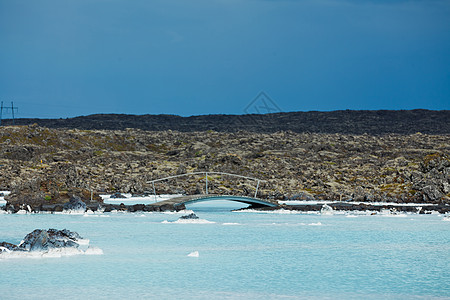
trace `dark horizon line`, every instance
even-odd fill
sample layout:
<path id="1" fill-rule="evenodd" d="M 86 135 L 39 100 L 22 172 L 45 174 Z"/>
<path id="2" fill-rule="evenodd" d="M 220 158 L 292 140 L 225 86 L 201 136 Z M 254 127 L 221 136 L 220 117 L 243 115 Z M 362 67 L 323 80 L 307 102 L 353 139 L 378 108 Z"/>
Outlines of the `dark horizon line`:
<path id="1" fill-rule="evenodd" d="M 442 109 L 438 110 L 434 109 L 416 108 L 412 109 L 373 109 L 375 110 L 367 109 L 345 109 L 322 111 L 318 110 L 300 111 L 285 111 L 265 113 L 258 113 L 230 114 L 222 114 L 218 113 L 183 116 L 175 114 L 164 113 L 156 114 L 140 114 L 118 113 L 94 113 L 85 115 L 81 115 L 70 117 L 54 117 L 50 118 L 32 117 L 24 117 L 14 118 L 16 120 L 51 120 L 66 119 L 83 118 L 81 117 L 100 116 L 112 115 L 121 116 L 169 116 L 182 118 L 186 118 L 208 116 L 258 116 L 286 114 L 303 113 L 321 113 L 344 112 L 393 112 L 416 111 L 445 112 L 450 111 L 449 109 Z M 9 116 L 8 118 L 2 118 L 2 120 L 14 120 Z"/>

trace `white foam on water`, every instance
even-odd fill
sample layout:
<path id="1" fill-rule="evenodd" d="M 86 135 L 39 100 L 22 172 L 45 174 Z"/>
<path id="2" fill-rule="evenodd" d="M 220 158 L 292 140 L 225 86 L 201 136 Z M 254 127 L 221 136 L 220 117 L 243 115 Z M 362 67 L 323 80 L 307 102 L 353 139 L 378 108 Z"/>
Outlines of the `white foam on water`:
<path id="1" fill-rule="evenodd" d="M 237 223 L 224 223 L 221 225 L 228 226 L 232 226 L 241 225 L 243 224 Z"/>
<path id="2" fill-rule="evenodd" d="M 0 194 L 3 194 L 3 196 L 0 196 L 0 207 L 4 206 L 4 204 L 5 206 L 7 202 L 4 198 L 4 196 L 6 196 L 10 194 L 10 191 L 0 191 Z"/>
<path id="3" fill-rule="evenodd" d="M 60 213 L 63 214 L 76 215 L 80 215 L 89 214 L 89 212 L 82 209 L 78 210 L 64 210 Z"/>
<path id="4" fill-rule="evenodd" d="M 332 207 L 326 204 L 325 203 L 322 207 L 321 211 L 320 211 L 322 215 L 333 215 L 334 213 L 334 211 Z"/>
<path id="5" fill-rule="evenodd" d="M 0 254 L 1 252 L 5 252 L 10 253 L 12 251 L 5 247 L 1 247 L 0 245 L 0 252 L 1 250 Z"/>
<path id="6" fill-rule="evenodd" d="M 191 257 L 199 257 L 199 252 L 197 251 L 195 251 L 190 253 L 186 256 Z"/>
<path id="7" fill-rule="evenodd" d="M 165 224 L 213 224 L 216 222 L 206 220 L 204 219 L 179 219 L 175 221 L 168 221 L 166 220 L 161 223 Z"/>
<path id="8" fill-rule="evenodd" d="M 86 255 L 102 255 L 104 254 L 103 250 L 97 247 L 89 247 L 89 249 L 88 247 L 84 253 Z"/>
<path id="9" fill-rule="evenodd" d="M 101 215 L 91 214 L 84 214 L 81 216 L 86 217 L 98 217 Z"/>
<path id="10" fill-rule="evenodd" d="M 326 204 L 330 204 L 344 202 L 349 204 L 353 204 L 357 205 L 364 204 L 376 206 L 394 205 L 399 206 L 431 206 L 435 204 L 425 203 L 406 203 L 384 202 L 370 202 L 348 201 L 342 201 L 320 200 L 287 200 L 285 201 L 277 201 L 281 204 L 294 205 L 311 205 Z"/>
<path id="11" fill-rule="evenodd" d="M 444 216 L 442 220 L 443 221 L 445 221 L 450 222 L 450 216 Z"/>
<path id="12" fill-rule="evenodd" d="M 75 242 L 81 246 L 82 245 L 89 245 L 90 241 L 89 239 L 79 239 Z"/>
<path id="13" fill-rule="evenodd" d="M 58 258 L 64 256 L 68 256 L 79 255 L 84 254 L 83 250 L 82 250 L 75 248 L 57 248 L 55 249 L 50 249 L 49 251 L 45 252 L 42 253 L 42 257 L 46 258 L 47 257 L 53 257 Z"/>
<path id="14" fill-rule="evenodd" d="M 324 225 L 320 222 L 316 222 L 318 223 L 309 223 L 308 226 L 320 226 Z"/>
<path id="15" fill-rule="evenodd" d="M 81 216 L 86 217 L 96 217 L 94 218 L 103 217 L 110 217 L 110 215 L 108 214 L 100 213 L 96 213 L 94 214 L 84 214 Z"/>
<path id="16" fill-rule="evenodd" d="M 264 223 L 260 225 L 265 226 L 286 226 L 290 227 L 299 226 L 324 226 L 321 222 L 303 223 L 304 222 L 296 223 L 277 223 L 273 222 L 275 223 Z"/>
<path id="17" fill-rule="evenodd" d="M 180 214 L 182 215 L 194 213 L 194 211 L 192 210 L 182 210 L 178 211 L 166 211 L 160 212 L 164 214 L 175 215 Z"/>
<path id="18" fill-rule="evenodd" d="M 276 210 L 266 211 L 251 209 L 242 209 L 244 210 L 232 211 L 234 212 L 241 213 L 239 212 L 252 213 L 258 213 L 275 214 L 303 214 L 307 213 L 307 212 L 291 210 L 281 209 Z M 312 212 L 315 214 L 317 214 L 317 212 Z"/>
<path id="19" fill-rule="evenodd" d="M 384 217 L 399 217 L 404 218 L 402 217 L 407 217 L 408 215 L 407 213 L 403 213 L 387 211 L 383 211 L 377 214 L 376 215 Z"/>
<path id="20" fill-rule="evenodd" d="M 102 255 L 103 251 L 99 248 L 95 247 L 90 247 L 83 251 L 83 250 L 71 247 L 64 248 L 60 248 L 52 249 L 45 251 L 8 251 L 0 253 L 0 259 L 9 259 L 32 258 L 58 258 L 66 256 L 83 255 Z"/>

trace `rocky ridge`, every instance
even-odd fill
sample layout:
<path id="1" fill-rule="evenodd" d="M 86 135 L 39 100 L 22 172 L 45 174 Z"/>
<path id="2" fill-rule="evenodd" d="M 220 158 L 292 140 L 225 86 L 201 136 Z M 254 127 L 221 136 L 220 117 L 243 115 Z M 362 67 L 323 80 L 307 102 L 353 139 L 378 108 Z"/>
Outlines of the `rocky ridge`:
<path id="1" fill-rule="evenodd" d="M 450 202 L 450 134 L 434 135 L 418 133 L 406 135 L 393 134 L 369 135 L 298 133 L 287 131 L 272 133 L 202 131 L 204 132 L 146 131 L 138 129 L 108 130 L 52 129 L 33 125 L 0 127 L 0 189 L 13 191 L 6 199 L 11 206 L 29 205 L 33 208 L 48 204 L 67 203 L 74 195 L 81 198 L 89 207 L 102 202 L 99 193 L 127 193 L 140 194 L 152 191 L 150 180 L 187 172 L 212 171 L 233 173 L 261 179 L 258 197 L 281 200 L 292 199 L 314 199 L 370 201 L 390 201 L 399 203 L 420 202 L 443 204 Z M 217 175 L 208 175 L 209 193 L 253 196 L 256 182 Z M 191 176 L 157 183 L 156 188 L 158 194 L 169 193 L 196 194 L 204 192 L 205 176 Z"/>
<path id="2" fill-rule="evenodd" d="M 185 117 L 174 115 L 136 115 L 114 114 L 99 114 L 62 119 L 15 119 L 15 125 L 30 125 L 35 123 L 47 128 L 61 128 L 91 130 L 124 130 L 128 128 L 133 128 L 150 131 L 162 131 L 171 130 L 185 132 L 191 132 L 213 130 L 219 132 L 236 132 L 240 130 L 261 133 L 272 133 L 283 131 L 320 133 L 361 134 L 381 135 L 394 133 L 399 134 L 412 134 L 419 132 L 430 134 L 450 134 L 450 110 L 435 111 L 420 109 L 413 110 L 380 110 L 368 111 L 346 110 L 323 112 L 316 111 L 302 112 L 285 112 L 266 114 L 229 115 L 204 115 Z M 3 124 L 12 125 L 12 120 L 3 120 Z"/>

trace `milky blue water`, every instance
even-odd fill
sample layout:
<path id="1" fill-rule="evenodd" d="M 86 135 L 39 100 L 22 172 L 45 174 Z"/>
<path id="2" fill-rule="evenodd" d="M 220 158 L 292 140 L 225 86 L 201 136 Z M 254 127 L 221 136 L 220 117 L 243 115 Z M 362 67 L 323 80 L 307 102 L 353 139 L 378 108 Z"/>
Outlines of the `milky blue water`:
<path id="1" fill-rule="evenodd" d="M 295 299 L 299 298 L 326 299 L 442 299 L 450 297 L 450 223 L 441 215 L 360 215 L 280 214 L 229 212 L 227 207 L 195 206 L 194 210 L 200 218 L 215 223 L 193 224 L 166 223 L 178 220 L 179 214 L 143 213 L 110 213 L 102 215 L 68 215 L 56 214 L 0 215 L 0 240 L 18 243 L 28 233 L 37 228 L 67 228 L 89 239 L 91 245 L 103 249 L 104 255 L 81 255 L 56 258 L 26 258 L 0 259 L 0 299 L 124 299 Z M 200 257 L 187 256 L 197 250 Z"/>

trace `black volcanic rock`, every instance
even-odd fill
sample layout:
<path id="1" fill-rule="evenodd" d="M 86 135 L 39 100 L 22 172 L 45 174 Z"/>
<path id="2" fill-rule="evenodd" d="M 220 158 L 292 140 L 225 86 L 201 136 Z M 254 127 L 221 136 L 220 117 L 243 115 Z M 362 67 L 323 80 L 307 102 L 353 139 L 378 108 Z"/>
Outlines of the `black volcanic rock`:
<path id="1" fill-rule="evenodd" d="M 189 213 L 191 214 L 181 216 L 179 219 L 199 219 L 199 217 L 194 213 Z"/>
<path id="2" fill-rule="evenodd" d="M 42 229 L 37 229 L 32 232 L 26 235 L 22 242 L 18 245 L 13 244 L 5 242 L 1 242 L 0 245 L 4 249 L 0 248 L 0 253 L 6 251 L 47 251 L 51 249 L 60 248 L 78 248 L 79 246 L 78 241 L 82 239 L 82 238 L 78 233 L 70 231 L 66 229 L 61 230 L 53 229 L 44 230 Z"/>
<path id="3" fill-rule="evenodd" d="M 279 113 L 255 115 L 205 115 L 186 117 L 171 115 L 137 115 L 115 114 L 99 114 L 62 119 L 15 119 L 15 125 L 30 125 L 35 123 L 41 126 L 51 128 L 65 128 L 91 130 L 124 130 L 128 128 L 156 131 L 174 130 L 184 132 L 189 132 L 213 130 L 219 132 L 236 132 L 240 130 L 262 133 L 271 133 L 279 131 L 290 131 L 300 133 L 307 132 L 316 133 L 367 134 L 377 135 L 390 133 L 405 134 L 412 134 L 418 132 L 429 134 L 450 134 L 450 110 L 435 111 L 420 109 L 414 110 L 377 110 L 373 111 L 365 110 L 347 110 L 324 112 L 315 111 Z M 29 155 L 30 149 L 24 149 L 16 155 Z M 12 120 L 2 120 L 4 125 L 12 124 Z M 170 155 L 176 155 L 176 151 L 170 150 Z"/>
<path id="4" fill-rule="evenodd" d="M 0 252 L 1 254 L 4 250 L 5 252 L 9 250 L 10 251 L 19 251 L 23 250 L 16 245 L 11 243 L 5 242 L 0 242 Z"/>
<path id="5" fill-rule="evenodd" d="M 65 203 L 63 207 L 65 211 L 66 210 L 71 210 L 82 211 L 86 211 L 86 203 L 83 202 L 79 196 L 73 195 L 70 200 L 69 202 Z"/>
<path id="6" fill-rule="evenodd" d="M 297 133 L 290 131 L 262 133 L 244 131 L 230 132 L 204 131 L 199 132 L 159 131 L 145 131 L 138 129 L 108 130 L 51 129 L 34 126 L 0 126 L 0 190 L 12 191 L 5 198 L 7 211 L 14 212 L 21 209 L 36 211 L 44 210 L 61 211 L 72 195 L 78 196 L 90 207 L 103 203 L 100 194 L 126 193 L 137 194 L 184 194 L 189 195 L 206 193 L 205 178 L 202 173 L 159 181 L 152 185 L 153 180 L 184 173 L 213 172 L 223 172 L 260 179 L 257 197 L 264 199 L 293 200 L 384 201 L 403 203 L 422 202 L 441 204 L 450 203 L 450 134 L 407 134 L 357 135 L 353 134 Z M 208 178 L 208 193 L 224 195 L 254 196 L 257 181 L 209 173 Z M 158 210 L 184 209 L 181 205 L 174 207 L 169 205 Z M 442 121 L 442 128 L 446 128 L 448 121 Z M 152 206 L 145 206 L 145 210 L 153 210 Z M 118 205 L 115 209 L 127 210 Z"/>

